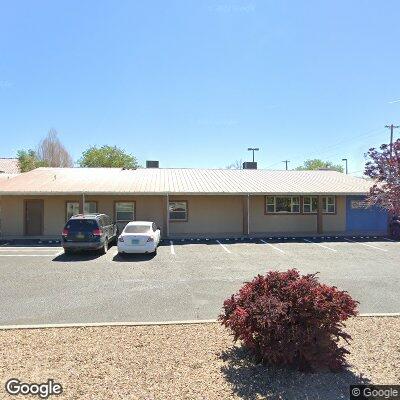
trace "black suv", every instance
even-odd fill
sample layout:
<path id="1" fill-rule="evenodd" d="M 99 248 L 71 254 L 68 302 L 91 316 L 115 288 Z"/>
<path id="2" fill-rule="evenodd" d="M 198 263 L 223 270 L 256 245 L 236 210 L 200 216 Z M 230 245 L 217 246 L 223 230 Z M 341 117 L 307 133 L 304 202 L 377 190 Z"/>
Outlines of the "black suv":
<path id="1" fill-rule="evenodd" d="M 62 245 L 66 254 L 70 253 L 77 250 L 99 250 L 104 254 L 107 252 L 109 243 L 116 240 L 117 236 L 117 226 L 107 214 L 80 214 L 74 216 L 69 219 L 64 228 L 62 234 Z"/>

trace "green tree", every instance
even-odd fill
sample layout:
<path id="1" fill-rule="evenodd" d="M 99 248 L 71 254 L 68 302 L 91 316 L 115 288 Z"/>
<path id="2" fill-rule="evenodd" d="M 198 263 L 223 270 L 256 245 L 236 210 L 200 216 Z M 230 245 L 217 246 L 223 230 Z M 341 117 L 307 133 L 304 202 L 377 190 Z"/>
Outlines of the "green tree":
<path id="1" fill-rule="evenodd" d="M 320 159 L 309 159 L 311 160 L 306 160 L 302 165 L 296 168 L 296 170 L 311 170 L 328 169 L 340 172 L 343 172 L 343 168 L 340 164 L 336 164 L 336 165 L 329 161 L 324 161 Z"/>
<path id="2" fill-rule="evenodd" d="M 20 150 L 17 152 L 17 156 L 19 163 L 19 165 L 21 172 L 27 172 L 36 168 L 48 166 L 47 162 L 39 159 L 36 152 L 34 150 L 30 149 L 28 150 Z"/>
<path id="3" fill-rule="evenodd" d="M 101 147 L 93 146 L 88 149 L 82 153 L 82 157 L 78 161 L 78 165 L 81 167 L 109 167 L 124 168 L 135 169 L 139 167 L 136 158 L 132 155 L 128 154 L 123 150 L 115 146 L 105 145 Z"/>

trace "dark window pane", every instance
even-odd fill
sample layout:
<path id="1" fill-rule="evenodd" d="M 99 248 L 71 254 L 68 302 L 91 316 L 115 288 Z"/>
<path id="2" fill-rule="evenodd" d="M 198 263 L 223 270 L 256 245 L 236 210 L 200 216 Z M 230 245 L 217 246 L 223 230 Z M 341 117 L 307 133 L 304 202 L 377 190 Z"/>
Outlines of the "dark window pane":
<path id="1" fill-rule="evenodd" d="M 287 197 L 276 197 L 276 212 L 291 212 L 291 198 Z"/>
<path id="2" fill-rule="evenodd" d="M 314 197 L 312 199 L 312 212 L 317 212 L 318 206 L 318 198 Z"/>
<path id="3" fill-rule="evenodd" d="M 267 212 L 272 213 L 275 211 L 274 206 L 275 205 L 267 205 Z"/>
<path id="4" fill-rule="evenodd" d="M 185 220 L 186 218 L 186 212 L 184 211 L 170 211 L 169 216 L 170 216 L 170 220 Z"/>

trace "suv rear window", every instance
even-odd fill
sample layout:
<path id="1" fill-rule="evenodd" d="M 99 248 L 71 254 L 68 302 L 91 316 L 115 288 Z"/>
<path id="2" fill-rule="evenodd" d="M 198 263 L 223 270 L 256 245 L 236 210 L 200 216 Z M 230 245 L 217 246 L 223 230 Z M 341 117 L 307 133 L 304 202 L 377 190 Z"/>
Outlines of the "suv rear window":
<path id="1" fill-rule="evenodd" d="M 99 227 L 97 221 L 93 219 L 73 219 L 68 221 L 65 228 L 71 231 L 91 232 L 94 229 Z"/>

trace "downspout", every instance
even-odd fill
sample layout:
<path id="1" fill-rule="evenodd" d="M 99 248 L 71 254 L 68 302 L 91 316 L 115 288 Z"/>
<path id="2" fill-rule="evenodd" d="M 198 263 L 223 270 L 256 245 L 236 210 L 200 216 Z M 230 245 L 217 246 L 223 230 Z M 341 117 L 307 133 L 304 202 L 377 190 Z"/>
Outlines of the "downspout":
<path id="1" fill-rule="evenodd" d="M 250 194 L 248 194 L 247 197 L 247 235 L 250 235 Z"/>
<path id="2" fill-rule="evenodd" d="M 169 238 L 169 230 L 170 232 L 169 225 L 169 195 L 167 192 L 166 197 L 166 237 Z"/>

